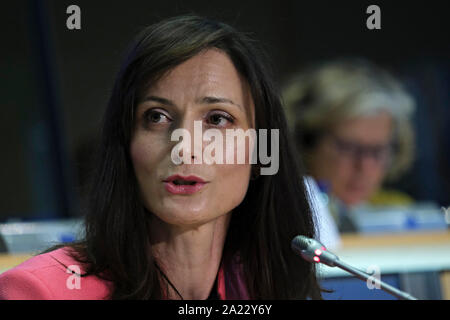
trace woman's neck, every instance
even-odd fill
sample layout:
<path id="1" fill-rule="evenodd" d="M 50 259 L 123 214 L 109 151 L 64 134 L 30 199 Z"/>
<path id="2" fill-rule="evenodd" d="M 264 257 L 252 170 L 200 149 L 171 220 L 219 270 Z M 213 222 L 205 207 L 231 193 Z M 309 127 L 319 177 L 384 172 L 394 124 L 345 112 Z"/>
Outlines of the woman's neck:
<path id="1" fill-rule="evenodd" d="M 207 223 L 193 227 L 180 227 L 167 224 L 153 215 L 151 224 L 151 242 L 152 252 L 159 266 L 176 289 L 181 295 L 183 299 L 206 299 L 209 295 L 215 281 L 220 264 L 231 212 Z M 168 297 L 172 299 L 178 299 L 180 298 L 174 289 L 169 285 Z"/>

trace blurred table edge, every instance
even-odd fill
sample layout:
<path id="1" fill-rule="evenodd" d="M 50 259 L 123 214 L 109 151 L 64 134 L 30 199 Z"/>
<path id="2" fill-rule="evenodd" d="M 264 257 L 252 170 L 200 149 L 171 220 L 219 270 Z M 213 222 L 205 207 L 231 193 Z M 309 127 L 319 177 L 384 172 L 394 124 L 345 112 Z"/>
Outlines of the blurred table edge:
<path id="1" fill-rule="evenodd" d="M 341 235 L 341 248 L 338 250 L 345 249 L 367 247 L 381 247 L 385 246 L 389 247 L 416 244 L 421 244 L 426 245 L 446 242 L 450 243 L 450 231 L 446 230 L 439 230 L 437 231 L 416 231 L 393 233 L 359 234 L 361 233 L 346 233 Z"/>

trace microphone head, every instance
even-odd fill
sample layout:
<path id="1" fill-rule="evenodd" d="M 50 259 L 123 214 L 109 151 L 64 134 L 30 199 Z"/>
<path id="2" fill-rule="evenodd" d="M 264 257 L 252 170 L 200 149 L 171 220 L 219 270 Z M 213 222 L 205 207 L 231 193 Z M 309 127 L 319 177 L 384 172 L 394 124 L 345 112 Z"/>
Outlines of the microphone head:
<path id="1" fill-rule="evenodd" d="M 309 262 L 316 263 L 323 263 L 329 266 L 334 267 L 336 262 L 339 258 L 332 253 L 327 251 L 324 245 L 322 245 L 319 241 L 300 235 L 295 237 L 291 242 L 291 247 L 295 253 L 299 254 L 304 259 Z"/>
<path id="2" fill-rule="evenodd" d="M 295 251 L 306 250 L 312 246 L 319 247 L 319 248 L 324 246 L 319 243 L 319 242 L 310 238 L 301 235 L 295 236 L 291 243 L 291 248 Z"/>

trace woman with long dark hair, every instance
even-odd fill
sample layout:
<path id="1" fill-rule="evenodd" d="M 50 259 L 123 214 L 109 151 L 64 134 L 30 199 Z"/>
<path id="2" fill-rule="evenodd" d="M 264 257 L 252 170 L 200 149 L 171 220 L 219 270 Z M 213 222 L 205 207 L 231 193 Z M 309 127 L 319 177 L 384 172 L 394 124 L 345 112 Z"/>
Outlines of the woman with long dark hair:
<path id="1" fill-rule="evenodd" d="M 4 299 L 205 299 L 321 299 L 314 266 L 294 254 L 290 247 L 291 239 L 299 234 L 314 238 L 314 224 L 302 177 L 289 135 L 279 96 L 262 52 L 253 40 L 225 24 L 195 16 L 183 16 L 166 20 L 144 29 L 133 42 L 118 73 L 105 115 L 98 159 L 91 190 L 83 240 L 36 256 L 0 276 L 0 296 Z M 266 163 L 196 163 L 196 145 L 182 150 L 183 161 L 177 164 L 173 158 L 175 143 L 170 137 L 175 130 L 181 128 L 194 135 L 195 121 L 200 121 L 202 128 L 222 133 L 229 129 L 279 129 L 278 146 L 279 160 L 277 173 L 269 175 L 259 174 Z M 193 163 L 185 162 L 191 150 Z"/>

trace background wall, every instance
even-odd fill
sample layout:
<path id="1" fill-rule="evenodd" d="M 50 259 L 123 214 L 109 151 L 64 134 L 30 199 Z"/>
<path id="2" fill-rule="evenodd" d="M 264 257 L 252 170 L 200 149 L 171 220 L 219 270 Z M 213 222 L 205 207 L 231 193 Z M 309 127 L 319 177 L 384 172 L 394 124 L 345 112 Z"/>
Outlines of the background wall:
<path id="1" fill-rule="evenodd" d="M 76 216 L 81 213 L 80 189 L 89 174 L 88 166 L 92 143 L 98 135 L 100 122 L 123 50 L 135 33 L 145 26 L 166 17 L 188 13 L 206 15 L 228 22 L 240 30 L 250 32 L 265 45 L 272 61 L 277 80 L 281 83 L 295 70 L 315 61 L 349 55 L 366 57 L 387 68 L 404 80 L 418 102 L 415 124 L 418 140 L 417 157 L 413 169 L 394 185 L 419 200 L 430 200 L 447 207 L 450 203 L 450 143 L 449 68 L 450 54 L 448 37 L 449 21 L 443 1 L 429 1 L 421 3 L 410 3 L 406 1 L 377 2 L 381 9 L 381 30 L 367 30 L 366 25 L 366 7 L 372 3 L 361 1 L 208 1 L 204 0 L 190 1 L 161 0 L 145 1 L 57 1 L 21 0 L 2 5 L 0 27 L 2 43 L 0 53 L 0 113 L 2 154 L 0 158 L 1 177 L 0 192 L 0 222 L 15 219 L 39 219 Z M 81 9 L 82 30 L 67 30 L 66 25 L 66 7 L 76 3 Z"/>

